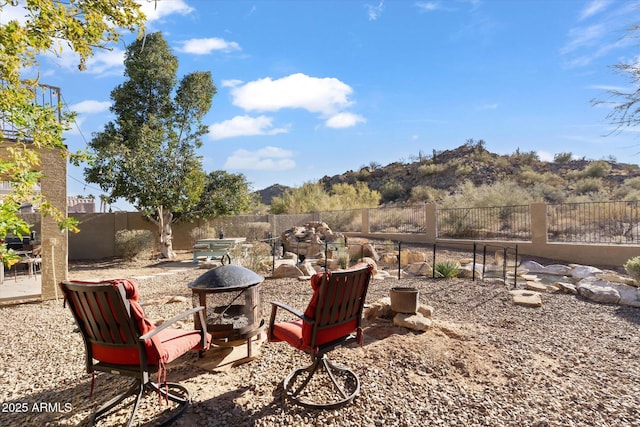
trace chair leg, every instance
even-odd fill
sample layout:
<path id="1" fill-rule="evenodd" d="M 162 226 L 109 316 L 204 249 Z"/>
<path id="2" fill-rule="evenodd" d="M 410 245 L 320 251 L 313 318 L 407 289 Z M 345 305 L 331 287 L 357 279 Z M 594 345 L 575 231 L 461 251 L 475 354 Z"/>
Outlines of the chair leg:
<path id="1" fill-rule="evenodd" d="M 174 383 L 167 383 L 166 385 L 170 390 L 168 393 L 164 384 L 160 385 L 150 382 L 145 385 L 141 384 L 140 381 L 135 381 L 131 388 L 124 393 L 108 401 L 97 410 L 91 418 L 90 425 L 95 425 L 96 420 L 117 405 L 130 396 L 137 394 L 127 425 L 128 427 L 132 426 L 142 396 L 147 388 L 160 393 L 162 399 L 166 398 L 178 404 L 178 408 L 169 417 L 156 426 L 167 426 L 184 413 L 190 403 L 190 398 L 188 390 L 182 385 Z M 177 390 L 182 396 L 172 393 L 171 389 Z"/>
<path id="2" fill-rule="evenodd" d="M 135 403 L 133 412 L 129 421 L 129 425 L 130 425 L 138 405 L 138 402 L 143 391 L 144 387 L 139 381 L 135 381 L 133 385 L 124 393 L 115 397 L 107 402 L 98 409 L 92 416 L 90 420 L 90 425 L 95 425 L 96 420 L 111 409 L 128 397 L 136 393 L 139 393 Z"/>
<path id="3" fill-rule="evenodd" d="M 358 376 L 351 370 L 345 367 L 339 366 L 333 363 L 324 355 L 315 358 L 312 364 L 306 367 L 297 368 L 284 379 L 283 383 L 283 387 L 288 398 L 301 405 L 308 408 L 319 408 L 326 409 L 335 408 L 345 404 L 353 400 L 360 393 L 360 384 Z M 328 388 L 332 390 L 334 394 L 334 398 L 328 401 L 318 402 L 306 399 L 300 395 L 318 371 L 320 368 L 324 369 L 332 383 Z M 345 384 L 350 383 L 349 390 L 339 384 L 335 374 L 343 376 Z M 298 386 L 296 386 L 299 379 L 306 372 L 306 376 Z"/>
<path id="4" fill-rule="evenodd" d="M 190 396 L 188 390 L 182 385 L 175 383 L 158 384 L 151 382 L 147 384 L 151 389 L 160 393 L 163 399 L 167 398 L 173 402 L 177 403 L 178 407 L 170 417 L 162 422 L 157 426 L 167 426 L 184 413 L 190 404 Z M 182 396 L 171 392 L 171 389 L 177 390 Z M 167 387 L 170 391 L 167 393 Z"/>

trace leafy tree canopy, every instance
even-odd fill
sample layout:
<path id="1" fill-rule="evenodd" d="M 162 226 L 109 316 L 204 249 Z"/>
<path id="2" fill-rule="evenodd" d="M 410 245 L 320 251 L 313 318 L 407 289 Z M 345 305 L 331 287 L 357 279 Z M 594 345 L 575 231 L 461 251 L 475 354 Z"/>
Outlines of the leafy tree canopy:
<path id="1" fill-rule="evenodd" d="M 220 216 L 237 215 L 243 213 L 248 212 L 256 202 L 255 197 L 251 192 L 245 176 L 242 174 L 231 174 L 222 170 L 217 170 L 208 174 L 206 178 L 206 182 L 203 195 L 194 209 L 185 216 L 189 219 L 215 217 Z"/>
<path id="2" fill-rule="evenodd" d="M 113 103 L 111 110 L 117 118 L 106 124 L 103 131 L 95 134 L 88 146 L 96 161 L 84 171 L 87 181 L 100 185 L 101 189 L 109 194 L 111 200 L 122 197 L 158 225 L 163 255 L 172 259 L 170 224 L 188 215 L 196 206 L 205 188 L 205 174 L 202 169 L 201 160 L 196 151 L 202 144 L 201 137 L 209 130 L 202 123 L 203 116 L 209 111 L 213 97 L 217 91 L 210 72 L 193 72 L 185 76 L 178 82 L 177 77 L 178 62 L 161 33 L 153 33 L 127 47 L 125 62 L 125 81 L 110 92 Z"/>
<path id="3" fill-rule="evenodd" d="M 45 52 L 59 53 L 68 47 L 79 55 L 79 68 L 83 71 L 87 59 L 92 56 L 95 49 L 104 48 L 120 39 L 119 28 L 144 30 L 144 16 L 135 0 L 67 1 L 37 0 L 15 1 L 0 0 L 0 14 L 11 7 L 24 13 L 24 21 L 12 20 L 0 26 L 0 118 L 6 127 L 11 128 L 11 135 L 3 134 L 3 138 L 10 137 L 9 143 L 5 143 L 0 159 L 0 179 L 12 183 L 12 192 L 3 199 L 0 208 L 0 239 L 10 233 L 20 235 L 28 231 L 28 225 L 18 217 L 19 208 L 22 203 L 28 202 L 38 206 L 42 214 L 52 216 L 62 228 L 75 228 L 74 222 L 66 219 L 66 213 L 57 211 L 40 195 L 35 192 L 36 184 L 41 177 L 39 149 L 59 149 L 64 155 L 68 154 L 62 140 L 62 133 L 68 126 L 71 115 L 58 116 L 58 105 L 34 105 L 35 94 L 42 90 L 39 80 L 22 75 L 38 68 L 38 55 Z"/>

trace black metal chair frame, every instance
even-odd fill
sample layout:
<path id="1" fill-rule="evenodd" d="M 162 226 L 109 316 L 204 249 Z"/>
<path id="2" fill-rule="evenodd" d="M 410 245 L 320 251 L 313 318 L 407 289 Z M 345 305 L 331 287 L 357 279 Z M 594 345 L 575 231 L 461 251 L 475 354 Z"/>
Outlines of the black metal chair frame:
<path id="1" fill-rule="evenodd" d="M 158 365 L 148 365 L 144 342 L 179 321 L 195 314 L 200 317 L 201 325 L 206 325 L 203 314 L 204 307 L 196 307 L 178 315 L 163 323 L 147 334 L 141 335 L 131 313 L 131 305 L 126 296 L 126 292 L 123 286 L 109 283 L 85 284 L 76 284 L 64 281 L 60 285 L 70 308 L 82 334 L 86 352 L 86 368 L 88 373 L 102 372 L 134 378 L 134 382 L 128 390 L 105 403 L 91 416 L 90 423 L 95 426 L 96 420 L 130 396 L 136 395 L 131 414 L 127 426 L 132 426 L 141 398 L 145 392 L 152 390 L 159 392 L 161 396 L 179 404 L 174 413 L 159 425 L 166 426 L 183 414 L 190 404 L 189 391 L 183 386 L 176 383 L 167 383 L 159 384 L 151 381 L 151 374 L 158 372 Z M 92 343 L 112 347 L 117 351 L 129 348 L 137 349 L 140 357 L 139 365 L 125 365 L 100 362 L 93 359 Z M 201 329 L 201 346 L 205 348 L 207 332 Z M 109 307 L 110 304 L 111 310 L 101 310 L 100 307 Z M 82 310 L 84 318 L 77 310 Z M 108 341 L 105 336 L 114 338 Z M 112 330 L 119 333 L 107 333 Z M 178 393 L 168 391 L 176 389 Z"/>
<path id="2" fill-rule="evenodd" d="M 336 271 L 329 276 L 325 273 L 320 285 L 318 302 L 333 297 L 341 286 L 347 286 L 343 294 L 351 296 L 334 304 L 317 304 L 313 320 L 300 311 L 281 302 L 272 302 L 272 309 L 269 327 L 269 338 L 272 339 L 277 312 L 279 308 L 291 313 L 311 326 L 311 341 L 308 347 L 304 351 L 311 356 L 312 364 L 297 368 L 287 375 L 283 381 L 283 387 L 287 397 L 293 401 L 307 408 L 316 408 L 329 409 L 341 406 L 353 400 L 360 392 L 360 381 L 358 375 L 352 370 L 346 367 L 335 364 L 328 358 L 327 353 L 357 340 L 357 331 L 361 329 L 363 307 L 372 273 L 370 266 L 359 269 Z M 326 372 L 332 383 L 336 393 L 334 400 L 327 402 L 312 402 L 299 397 L 301 393 L 321 368 Z M 335 340 L 321 345 L 316 344 L 319 331 L 334 328 L 345 323 L 353 322 L 355 318 L 357 325 L 350 333 Z M 340 373 L 351 379 L 355 386 L 351 392 L 341 387 L 336 379 L 336 373 Z M 293 388 L 298 378 L 306 373 L 306 375 L 298 387 Z M 335 319 L 332 321 L 322 321 L 322 319 Z"/>

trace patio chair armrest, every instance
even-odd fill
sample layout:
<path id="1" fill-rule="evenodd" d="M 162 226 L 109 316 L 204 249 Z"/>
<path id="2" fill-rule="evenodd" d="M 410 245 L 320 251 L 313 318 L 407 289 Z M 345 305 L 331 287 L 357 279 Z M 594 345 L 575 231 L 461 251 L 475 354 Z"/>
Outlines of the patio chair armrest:
<path id="1" fill-rule="evenodd" d="M 299 318 L 304 322 L 311 324 L 315 323 L 314 319 L 309 318 L 300 311 L 288 305 L 278 302 L 271 302 L 272 308 L 270 320 L 268 330 L 268 335 L 269 339 L 272 339 L 277 309 L 281 308 L 289 312 Z"/>
<path id="2" fill-rule="evenodd" d="M 198 312 L 202 313 L 204 306 L 198 306 L 173 317 L 159 326 L 155 328 L 151 331 L 139 337 L 139 341 L 145 341 L 165 329 L 169 327 L 178 321 L 181 320 Z"/>
<path id="3" fill-rule="evenodd" d="M 303 320 L 306 320 L 304 314 L 300 311 L 286 304 L 278 302 L 271 302 L 272 308 L 272 318 L 273 320 L 275 318 L 275 314 L 278 308 L 281 308 L 289 312 L 299 318 Z"/>

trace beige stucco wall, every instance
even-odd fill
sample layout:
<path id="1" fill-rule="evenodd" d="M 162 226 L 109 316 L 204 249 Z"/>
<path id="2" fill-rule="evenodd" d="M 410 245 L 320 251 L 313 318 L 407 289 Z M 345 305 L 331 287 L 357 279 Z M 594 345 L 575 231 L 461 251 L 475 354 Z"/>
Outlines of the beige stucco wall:
<path id="1" fill-rule="evenodd" d="M 61 232 L 56 222 L 50 217 L 42 217 L 41 222 L 42 264 L 42 300 L 52 299 L 56 297 L 58 282 L 67 278 L 68 266 L 68 245 L 67 232 Z M 41 181 L 41 190 L 43 194 L 53 207 L 66 215 L 67 209 L 67 158 L 58 150 L 42 150 L 41 155 L 43 177 Z"/>

